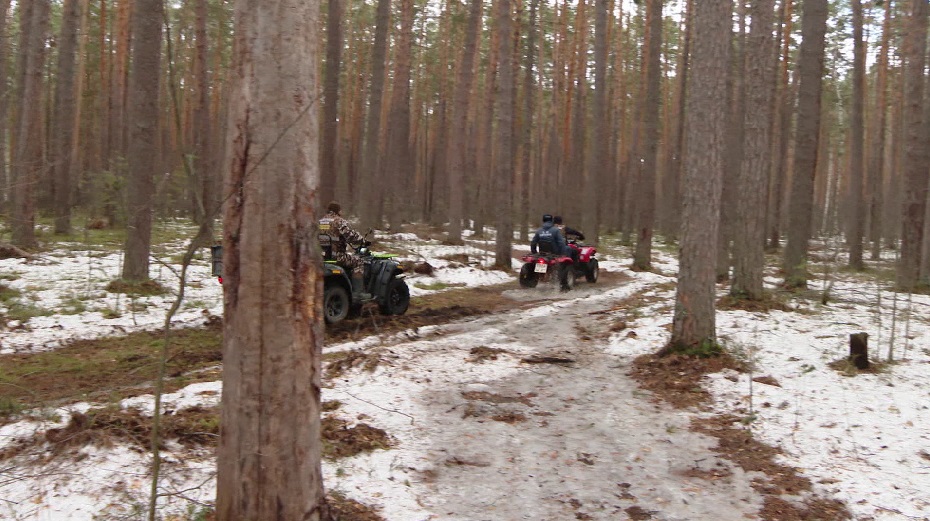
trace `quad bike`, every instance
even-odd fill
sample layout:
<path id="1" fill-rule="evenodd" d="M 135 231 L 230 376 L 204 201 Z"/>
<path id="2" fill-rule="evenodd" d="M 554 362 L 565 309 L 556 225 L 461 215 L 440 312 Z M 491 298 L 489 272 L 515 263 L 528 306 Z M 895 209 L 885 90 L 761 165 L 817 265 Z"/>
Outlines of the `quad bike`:
<path id="1" fill-rule="evenodd" d="M 558 282 L 562 291 L 568 291 L 574 287 L 576 273 L 571 256 L 560 255 L 549 252 L 525 254 L 521 259 L 524 263 L 519 273 L 519 282 L 522 287 L 533 288 L 537 286 L 539 282 Z"/>
<path id="2" fill-rule="evenodd" d="M 369 250 L 370 242 L 366 240 L 354 250 L 364 261 L 362 281 L 363 286 L 359 292 L 353 292 L 351 272 L 344 269 L 334 260 L 325 260 L 324 265 L 325 270 L 324 283 L 324 300 L 323 304 L 324 316 L 327 323 L 336 323 L 350 316 L 357 316 L 365 303 L 376 302 L 382 315 L 402 315 L 407 311 L 410 301 L 409 289 L 403 275 L 404 270 L 395 259 L 395 255 L 385 254 L 374 254 Z M 339 278 L 329 274 L 338 270 Z"/>
<path id="3" fill-rule="evenodd" d="M 333 260 L 325 260 L 323 266 L 324 293 L 322 306 L 325 322 L 330 325 L 339 322 L 351 315 L 358 315 L 366 302 L 377 302 L 380 312 L 386 315 L 402 315 L 408 310 L 410 300 L 409 289 L 403 277 L 403 270 L 390 254 L 374 254 L 369 250 L 370 242 L 366 240 L 356 249 L 356 253 L 364 259 L 363 286 L 360 292 L 353 292 L 351 272 Z M 222 246 L 211 246 L 212 274 L 222 283 Z"/>
<path id="4" fill-rule="evenodd" d="M 576 240 L 569 240 L 568 245 L 572 250 L 573 265 L 575 270 L 576 276 L 582 276 L 590 283 L 594 283 L 598 280 L 599 272 L 599 268 L 598 261 L 595 257 L 596 251 L 596 247 L 578 244 Z"/>

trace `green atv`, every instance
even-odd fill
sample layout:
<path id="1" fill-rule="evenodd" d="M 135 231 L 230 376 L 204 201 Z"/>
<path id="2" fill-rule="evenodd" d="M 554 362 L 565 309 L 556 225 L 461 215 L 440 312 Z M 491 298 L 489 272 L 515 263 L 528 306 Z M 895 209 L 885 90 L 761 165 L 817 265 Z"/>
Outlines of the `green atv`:
<path id="1" fill-rule="evenodd" d="M 376 302 L 381 313 L 387 315 L 402 315 L 408 310 L 410 299 L 409 289 L 403 276 L 404 270 L 394 258 L 394 254 L 372 254 L 368 248 L 370 243 L 366 241 L 356 249 L 356 253 L 364 259 L 363 286 L 359 292 L 353 292 L 351 273 L 333 260 L 325 260 L 323 268 L 324 290 L 322 307 L 326 324 L 333 324 L 352 316 L 359 315 L 364 304 L 371 302 Z M 212 273 L 222 284 L 222 246 L 211 246 Z"/>

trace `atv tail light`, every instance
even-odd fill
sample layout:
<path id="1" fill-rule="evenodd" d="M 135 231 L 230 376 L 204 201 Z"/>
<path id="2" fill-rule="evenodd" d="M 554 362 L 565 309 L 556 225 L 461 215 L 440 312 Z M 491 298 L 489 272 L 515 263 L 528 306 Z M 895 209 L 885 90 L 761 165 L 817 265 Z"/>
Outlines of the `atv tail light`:
<path id="1" fill-rule="evenodd" d="M 218 277 L 218 281 L 221 285 L 223 282 L 223 277 L 219 276 L 221 277 Z"/>

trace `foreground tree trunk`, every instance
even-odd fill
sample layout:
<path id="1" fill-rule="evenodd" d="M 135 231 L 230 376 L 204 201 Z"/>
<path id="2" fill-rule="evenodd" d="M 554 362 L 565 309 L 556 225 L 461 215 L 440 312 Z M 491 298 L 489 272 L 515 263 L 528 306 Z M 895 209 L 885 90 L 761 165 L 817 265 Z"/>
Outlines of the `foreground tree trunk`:
<path id="1" fill-rule="evenodd" d="M 673 352 L 696 346 L 706 347 L 715 344 L 715 274 L 721 191 L 727 123 L 727 70 L 729 65 L 731 2 L 727 0 L 703 0 L 694 4 L 692 54 L 692 70 L 688 82 L 685 129 L 686 135 L 686 150 L 684 154 L 683 205 L 678 285 L 671 341 L 665 350 Z"/>
<path id="2" fill-rule="evenodd" d="M 802 25 L 802 40 L 798 67 L 799 85 L 796 130 L 795 134 L 796 142 L 790 202 L 788 237 L 784 255 L 785 286 L 790 287 L 807 287 L 807 257 L 812 224 L 814 179 L 817 167 L 820 130 L 822 86 L 824 65 L 824 49 L 828 4 L 827 0 L 806 0 L 803 4 Z"/>
<path id="3" fill-rule="evenodd" d="M 924 87 L 924 68 L 925 64 L 928 14 L 927 0 L 912 0 L 904 53 L 906 61 L 905 65 L 904 158 L 903 170 L 905 179 L 902 222 L 901 254 L 897 271 L 899 287 L 906 292 L 916 289 L 918 281 L 928 183 L 927 146 L 923 117 Z"/>
<path id="4" fill-rule="evenodd" d="M 137 0 L 132 18 L 132 59 L 130 80 L 129 105 L 131 110 L 129 140 L 129 176 L 127 184 L 128 201 L 127 210 L 127 237 L 122 277 L 126 281 L 142 281 L 148 279 L 151 244 L 152 216 L 154 189 L 154 178 L 159 166 L 157 151 L 159 147 L 159 104 L 163 10 L 163 0 Z"/>
<path id="5" fill-rule="evenodd" d="M 771 149 L 772 105 L 773 57 L 774 53 L 772 26 L 774 15 L 774 0 L 754 0 L 751 9 L 751 26 L 744 72 L 748 110 L 744 111 L 743 153 L 738 178 L 736 204 L 736 221 L 734 225 L 734 274 L 730 292 L 733 296 L 759 300 L 763 298 L 764 248 L 767 186 Z"/>
<path id="6" fill-rule="evenodd" d="M 224 280 L 225 304 L 221 433 L 218 450 L 216 515 L 219 521 L 260 520 L 327 520 L 321 472 L 320 405 L 322 326 L 320 260 L 314 229 L 314 195 L 319 183 L 318 114 L 318 0 L 282 0 L 259 2 L 237 0 L 235 8 L 235 45 L 230 96 L 225 194 L 233 194 L 226 206 L 224 224 Z"/>

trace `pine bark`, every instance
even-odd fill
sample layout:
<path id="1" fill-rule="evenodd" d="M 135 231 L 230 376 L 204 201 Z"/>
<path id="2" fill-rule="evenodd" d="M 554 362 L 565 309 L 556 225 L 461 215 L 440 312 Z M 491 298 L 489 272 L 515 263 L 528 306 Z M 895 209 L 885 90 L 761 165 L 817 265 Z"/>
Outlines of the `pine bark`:
<path id="1" fill-rule="evenodd" d="M 685 116 L 686 147 L 684 157 L 682 228 L 678 284 L 671 340 L 666 351 L 674 351 L 716 343 L 715 326 L 715 271 L 727 122 L 727 71 L 729 62 L 732 3 L 728 0 L 704 0 L 694 3 L 692 65 Z"/>
<path id="2" fill-rule="evenodd" d="M 55 216 L 54 232 L 58 234 L 68 234 L 71 230 L 71 204 L 72 186 L 71 175 L 76 146 L 76 90 L 78 79 L 76 73 L 77 43 L 81 9 L 78 0 L 65 0 L 62 10 L 62 22 L 59 38 L 55 93 L 55 121 L 53 137 L 54 156 L 52 161 L 54 171 L 52 188 Z"/>
<path id="3" fill-rule="evenodd" d="M 755 109 L 744 111 L 744 145 L 737 186 L 735 234 L 734 239 L 734 271 L 730 294 L 737 297 L 759 300 L 763 298 L 764 247 L 767 185 L 771 154 L 772 100 L 772 84 L 774 76 L 772 24 L 774 19 L 774 0 L 754 0 L 750 7 L 751 25 L 744 64 L 744 76 L 746 83 L 747 106 Z"/>
<path id="4" fill-rule="evenodd" d="M 876 260 L 880 259 L 883 215 L 882 209 L 884 196 L 885 149 L 887 141 L 888 90 L 887 86 L 888 66 L 888 55 L 892 30 L 891 26 L 892 0 L 886 0 L 881 43 L 877 64 L 877 72 L 873 131 L 872 136 L 873 144 L 867 173 L 870 196 L 869 205 L 870 226 L 869 231 L 869 239 L 871 243 L 871 259 Z"/>
<path id="5" fill-rule="evenodd" d="M 592 152 L 589 156 L 588 165 L 585 170 L 587 175 L 585 182 L 584 209 L 581 222 L 588 242 L 594 243 L 598 241 L 600 222 L 601 191 L 606 186 L 609 148 L 610 137 L 607 77 L 609 36 L 608 25 L 609 0 L 595 0 L 594 68 L 594 85 L 593 108 L 588 118 L 593 120 L 591 126 L 594 130 L 592 138 Z"/>
<path id="6" fill-rule="evenodd" d="M 790 139 L 790 123 L 793 110 L 794 89 L 789 80 L 790 43 L 793 28 L 792 13 L 794 4 L 792 0 L 782 0 L 780 8 L 781 49 L 775 58 L 779 66 L 779 74 L 774 105 L 773 132 L 773 146 L 772 167 L 770 171 L 767 222 L 767 247 L 772 250 L 778 249 L 781 244 L 785 180 L 787 179 L 788 152 Z"/>
<path id="7" fill-rule="evenodd" d="M 652 243 L 655 220 L 656 196 L 656 173 L 658 161 L 659 115 L 661 104 L 661 80 L 662 18 L 662 0 L 649 0 L 646 9 L 646 40 L 643 61 L 643 96 L 644 106 L 642 112 L 642 149 L 639 168 L 639 187 L 636 222 L 637 240 L 633 261 L 634 270 L 651 270 Z"/>
<path id="8" fill-rule="evenodd" d="M 343 42 L 343 24 L 344 0 L 328 0 L 326 27 L 326 58 L 324 74 L 323 103 L 322 117 L 323 119 L 320 152 L 320 167 L 321 177 L 319 201 L 324 205 L 335 199 L 338 174 L 336 166 L 339 126 L 338 118 L 340 93 L 339 89 Z"/>
<path id="9" fill-rule="evenodd" d="M 806 287 L 808 250 L 813 213 L 813 193 L 815 173 L 817 168 L 820 129 L 822 86 L 824 67 L 824 49 L 828 4 L 827 0 L 807 0 L 803 3 L 802 26 L 802 40 L 798 65 L 799 87 L 795 136 L 796 140 L 789 212 L 788 239 L 784 254 L 785 286 L 790 287 Z"/>
<path id="10" fill-rule="evenodd" d="M 16 136 L 13 159 L 11 228 L 13 245 L 23 249 L 30 249 L 36 246 L 35 225 L 35 185 L 42 177 L 45 166 L 43 155 L 43 128 L 42 95 L 45 88 L 44 73 L 46 54 L 46 38 L 49 25 L 50 5 L 49 0 L 34 0 L 21 7 L 21 27 L 19 61 L 21 87 L 18 91 L 20 102 L 16 124 Z"/>
<path id="11" fill-rule="evenodd" d="M 328 519 L 322 482 L 320 413 L 321 353 L 323 337 L 321 261 L 315 235 L 315 196 L 320 181 L 318 137 L 318 32 L 319 0 L 285 0 L 258 2 L 237 0 L 235 10 L 235 41 L 231 79 L 225 193 L 235 194 L 226 206 L 224 221 L 224 320 L 222 422 L 218 451 L 216 515 L 219 521 L 283 519 L 314 521 Z"/>
<path id="12" fill-rule="evenodd" d="M 384 204 L 389 204 L 391 209 L 391 218 L 396 219 L 405 212 L 400 211 L 405 204 L 409 190 L 408 176 L 409 166 L 412 162 L 412 151 L 410 145 L 410 101 L 411 55 L 414 18 L 414 0 L 400 0 L 400 10 L 401 20 L 400 31 L 395 38 L 395 46 L 394 74 L 387 128 L 385 177 L 388 186 L 381 190 L 383 194 L 379 213 L 383 213 Z"/>
<path id="13" fill-rule="evenodd" d="M 376 19 L 375 39 L 373 47 L 370 78 L 371 88 L 368 94 L 368 105 L 363 146 L 360 185 L 356 198 L 360 205 L 357 211 L 363 228 L 375 227 L 380 220 L 381 215 L 377 215 L 382 191 L 377 185 L 379 175 L 382 169 L 380 139 L 382 116 L 383 95 L 385 78 L 387 42 L 390 23 L 391 0 L 378 0 Z"/>
<path id="14" fill-rule="evenodd" d="M 910 0 L 910 14 L 905 39 L 904 56 L 905 60 L 904 77 L 904 159 L 903 163 L 904 191 L 902 208 L 901 253 L 897 270 L 898 286 L 905 291 L 912 291 L 917 288 L 919 272 L 928 182 L 927 142 L 924 124 L 924 72 L 927 44 L 927 0 Z"/>
<path id="15" fill-rule="evenodd" d="M 864 113 L 865 91 L 865 70 L 866 66 L 865 45 L 863 38 L 863 8 L 860 0 L 850 0 L 852 6 L 853 18 L 854 62 L 852 77 L 852 100 L 850 128 L 850 153 L 849 202 L 850 224 L 847 240 L 849 247 L 849 267 L 858 271 L 864 269 L 863 254 L 863 237 L 865 233 L 864 178 Z"/>
<path id="16" fill-rule="evenodd" d="M 513 154 L 514 76 L 514 58 L 512 32 L 512 9 L 510 0 L 495 0 L 496 14 L 495 26 L 499 36 L 499 66 L 495 94 L 495 147 L 494 152 L 495 222 L 497 229 L 495 265 L 501 268 L 510 270 L 512 266 L 513 219 L 512 213 L 513 169 L 514 161 Z"/>
<path id="17" fill-rule="evenodd" d="M 462 222 L 464 215 L 465 192 L 463 185 L 466 175 L 467 136 L 466 131 L 469 109 L 469 103 L 472 93 L 474 74 L 474 67 L 479 29 L 482 18 L 482 0 L 470 0 L 468 20 L 465 30 L 465 41 L 456 75 L 451 121 L 451 128 L 446 155 L 448 163 L 447 172 L 449 180 L 449 225 L 447 239 L 452 244 L 462 244 Z"/>
<path id="18" fill-rule="evenodd" d="M 161 56 L 163 13 L 163 0 L 137 0 L 132 29 L 133 34 L 132 59 L 129 93 L 129 104 L 131 109 L 128 157 L 129 173 L 127 183 L 127 236 L 122 278 L 127 281 L 143 281 L 149 278 L 154 187 L 154 178 L 159 168 L 158 154 L 159 146 L 159 99 L 161 80 Z"/>
<path id="19" fill-rule="evenodd" d="M 10 53 L 8 34 L 11 0 L 0 0 L 0 122 L 7 122 L 10 108 L 10 101 L 8 79 L 8 65 Z M 9 170 L 7 161 L 8 153 L 8 128 L 7 124 L 0 124 L 0 211 L 5 211 L 9 184 Z"/>

